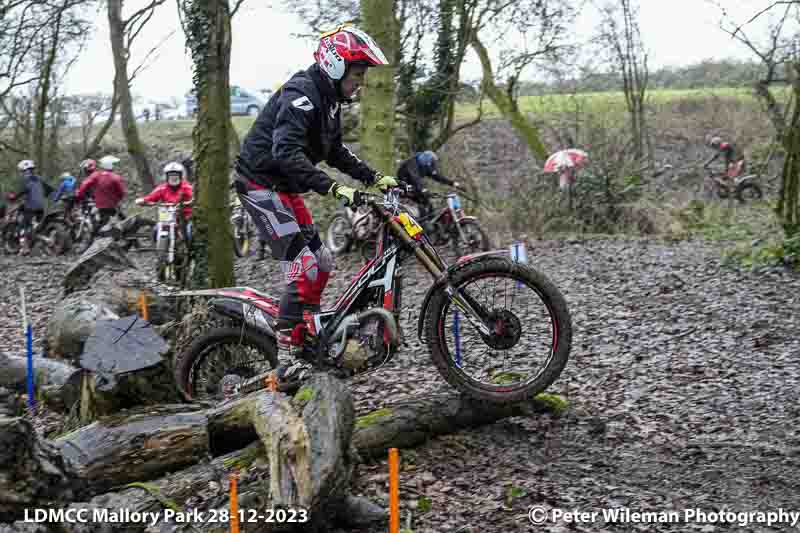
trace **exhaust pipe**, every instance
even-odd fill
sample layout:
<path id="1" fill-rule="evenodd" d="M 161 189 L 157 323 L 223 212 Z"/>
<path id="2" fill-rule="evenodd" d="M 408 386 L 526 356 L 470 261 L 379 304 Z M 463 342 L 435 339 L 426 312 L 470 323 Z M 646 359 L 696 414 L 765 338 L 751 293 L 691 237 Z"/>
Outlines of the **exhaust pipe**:
<path id="1" fill-rule="evenodd" d="M 360 313 L 346 317 L 333 334 L 331 338 L 335 343 L 335 339 L 340 338 L 339 344 L 336 349 L 335 358 L 339 358 L 345 349 L 348 337 L 347 334 L 347 329 L 354 326 L 358 326 L 362 320 L 375 316 L 383 320 L 384 324 L 387 329 L 391 343 L 395 344 L 399 341 L 398 326 L 396 320 L 393 314 L 382 308 L 372 308 Z"/>

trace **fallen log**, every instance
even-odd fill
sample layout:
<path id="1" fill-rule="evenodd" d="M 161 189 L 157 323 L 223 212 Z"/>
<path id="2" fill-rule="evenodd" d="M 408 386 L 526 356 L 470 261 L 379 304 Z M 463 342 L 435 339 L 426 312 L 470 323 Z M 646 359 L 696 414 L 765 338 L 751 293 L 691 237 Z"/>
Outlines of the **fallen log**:
<path id="1" fill-rule="evenodd" d="M 79 369 L 62 361 L 34 355 L 33 363 L 36 386 L 64 386 Z M 20 392 L 27 391 L 27 357 L 17 356 L 0 353 L 0 386 Z"/>
<path id="2" fill-rule="evenodd" d="M 207 417 L 204 411 L 196 410 L 190 405 L 166 405 L 151 407 L 132 414 L 124 413 L 97 421 L 58 438 L 54 441 L 63 456 L 69 463 L 72 475 L 86 484 L 89 492 L 94 494 L 135 481 L 154 479 L 166 472 L 173 471 L 196 463 L 207 456 L 208 447 Z"/>
<path id="3" fill-rule="evenodd" d="M 547 394 L 541 394 L 529 401 L 512 404 L 498 404 L 478 401 L 459 394 L 445 394 L 400 402 L 372 412 L 360 417 L 356 420 L 353 438 L 353 443 L 362 457 L 385 457 L 389 448 L 407 448 L 412 447 L 438 435 L 448 434 L 464 429 L 490 424 L 502 419 L 510 417 L 549 413 L 558 415 L 566 406 L 566 402 L 558 396 Z"/>
<path id="4" fill-rule="evenodd" d="M 22 418 L 0 417 L 0 522 L 9 522 L 21 516 L 26 508 L 44 507 L 73 499 L 79 496 L 82 489 L 80 480 L 75 479 L 58 448 L 50 441 L 39 438 L 30 422 Z"/>
<path id="5" fill-rule="evenodd" d="M 400 402 L 355 419 L 351 395 L 343 383 L 326 374 L 317 374 L 293 397 L 262 390 L 223 405 L 187 404 L 140 408 L 102 419 L 52 441 L 40 440 L 27 422 L 17 418 L 0 424 L 0 472 L 11 471 L 11 477 L 0 476 L 0 511 L 16 519 L 21 508 L 81 500 L 98 505 L 131 501 L 133 492 L 124 485 L 136 482 L 145 490 L 157 488 L 147 506 L 164 505 L 167 500 L 192 508 L 213 509 L 227 506 L 225 490 L 199 497 L 203 484 L 225 485 L 227 471 L 218 466 L 220 460 L 229 467 L 252 458 L 245 450 L 262 449 L 268 466 L 258 469 L 256 477 L 242 477 L 241 488 L 242 508 L 302 507 L 308 509 L 311 522 L 301 524 L 300 531 L 323 529 L 333 516 L 354 518 L 358 512 L 379 519 L 385 514 L 367 502 L 350 498 L 347 491 L 353 471 L 355 447 L 360 455 L 384 457 L 388 447 L 402 448 L 416 445 L 431 437 L 511 417 L 545 413 L 559 414 L 566 405 L 558 396 L 541 395 L 531 401 L 513 405 L 486 404 L 453 394 Z M 226 448 L 240 448 L 228 453 L 229 464 L 218 458 L 206 463 L 207 456 L 217 454 Z M 39 476 L 32 483 L 16 484 L 20 477 Z M 98 501 L 98 494 L 110 490 L 115 492 Z M 201 531 L 215 532 L 214 526 L 206 525 Z"/>

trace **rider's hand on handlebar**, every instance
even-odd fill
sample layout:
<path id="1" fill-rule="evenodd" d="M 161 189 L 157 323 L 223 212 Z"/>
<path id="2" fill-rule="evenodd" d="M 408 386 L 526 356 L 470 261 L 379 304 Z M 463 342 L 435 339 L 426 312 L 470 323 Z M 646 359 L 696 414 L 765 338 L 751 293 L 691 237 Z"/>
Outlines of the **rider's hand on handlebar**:
<path id="1" fill-rule="evenodd" d="M 392 176 L 382 176 L 372 185 L 382 192 L 386 192 L 390 188 L 398 186 L 398 182 L 396 178 Z"/>
<path id="2" fill-rule="evenodd" d="M 328 193 L 332 193 L 337 200 L 344 200 L 346 206 L 356 207 L 361 204 L 361 197 L 359 191 L 353 188 L 334 182 Z"/>

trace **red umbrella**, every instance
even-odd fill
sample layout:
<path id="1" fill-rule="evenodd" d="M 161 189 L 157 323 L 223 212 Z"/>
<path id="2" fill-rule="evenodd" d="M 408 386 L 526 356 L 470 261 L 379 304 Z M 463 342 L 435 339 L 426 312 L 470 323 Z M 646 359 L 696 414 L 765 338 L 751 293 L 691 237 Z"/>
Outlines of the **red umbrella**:
<path id="1" fill-rule="evenodd" d="M 543 170 L 548 173 L 553 172 L 558 172 L 566 168 L 578 168 L 584 165 L 588 160 L 588 155 L 585 151 L 577 149 L 567 149 L 553 153 L 546 161 Z"/>

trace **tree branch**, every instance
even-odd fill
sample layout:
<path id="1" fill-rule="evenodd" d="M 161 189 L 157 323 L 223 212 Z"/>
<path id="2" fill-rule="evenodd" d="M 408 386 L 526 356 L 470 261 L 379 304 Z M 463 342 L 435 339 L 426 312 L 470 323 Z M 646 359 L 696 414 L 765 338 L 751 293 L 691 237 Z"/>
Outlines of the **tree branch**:
<path id="1" fill-rule="evenodd" d="M 232 10 L 231 9 L 230 17 L 233 18 L 238 11 L 241 6 L 244 2 L 246 0 L 237 0 Z"/>

